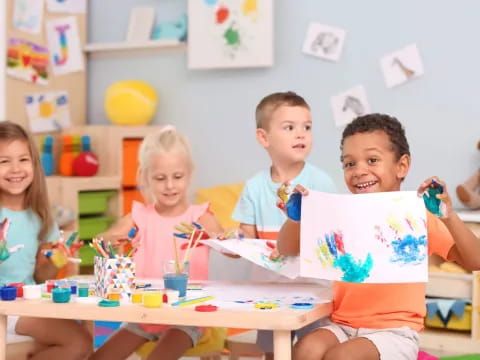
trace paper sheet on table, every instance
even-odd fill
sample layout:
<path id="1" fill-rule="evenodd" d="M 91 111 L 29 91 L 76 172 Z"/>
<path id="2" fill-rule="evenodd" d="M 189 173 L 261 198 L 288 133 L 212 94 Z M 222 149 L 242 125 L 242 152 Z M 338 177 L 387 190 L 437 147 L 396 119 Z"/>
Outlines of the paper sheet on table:
<path id="1" fill-rule="evenodd" d="M 225 240 L 210 239 L 201 241 L 206 245 L 207 245 L 218 251 L 226 251 L 234 253 L 264 268 L 280 274 L 290 279 L 294 279 L 299 276 L 300 267 L 299 258 L 296 256 L 285 257 L 283 256 L 276 260 L 269 259 L 272 249 L 267 246 L 267 241 L 260 239 L 229 239 Z"/>

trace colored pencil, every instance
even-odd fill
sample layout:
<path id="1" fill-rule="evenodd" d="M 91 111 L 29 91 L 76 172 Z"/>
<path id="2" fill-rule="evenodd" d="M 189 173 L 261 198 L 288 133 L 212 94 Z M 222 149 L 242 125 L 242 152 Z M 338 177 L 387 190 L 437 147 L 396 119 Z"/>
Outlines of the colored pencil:
<path id="1" fill-rule="evenodd" d="M 199 303 L 205 302 L 211 300 L 212 300 L 216 297 L 212 296 L 206 296 L 202 297 L 191 299 L 180 301 L 179 301 L 172 303 L 172 306 L 186 306 Z"/>

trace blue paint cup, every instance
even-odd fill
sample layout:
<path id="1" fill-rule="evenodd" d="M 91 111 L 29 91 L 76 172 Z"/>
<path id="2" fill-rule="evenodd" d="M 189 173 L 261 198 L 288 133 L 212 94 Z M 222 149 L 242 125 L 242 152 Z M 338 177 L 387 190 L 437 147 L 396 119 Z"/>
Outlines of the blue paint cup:
<path id="1" fill-rule="evenodd" d="M 71 291 L 70 287 L 66 288 L 62 288 L 59 287 L 52 289 L 52 298 L 53 302 L 58 303 L 68 303 L 70 300 L 71 295 Z"/>
<path id="2" fill-rule="evenodd" d="M 13 286 L 5 286 L 1 288 L 0 289 L 0 296 L 3 301 L 11 301 L 16 299 L 17 295 L 17 287 Z"/>
<path id="3" fill-rule="evenodd" d="M 183 299 L 186 295 L 189 273 L 189 265 L 188 263 L 181 266 L 177 266 L 173 260 L 164 262 L 163 266 L 163 270 L 164 288 L 179 291 L 179 297 Z"/>

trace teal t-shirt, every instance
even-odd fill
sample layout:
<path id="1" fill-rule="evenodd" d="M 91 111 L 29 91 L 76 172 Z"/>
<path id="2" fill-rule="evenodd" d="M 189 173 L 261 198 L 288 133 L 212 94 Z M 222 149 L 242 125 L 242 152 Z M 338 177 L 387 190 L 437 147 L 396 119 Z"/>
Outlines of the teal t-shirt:
<path id="1" fill-rule="evenodd" d="M 35 284 L 33 277 L 36 260 L 36 256 L 39 246 L 38 234 L 41 226 L 38 216 L 30 209 L 19 211 L 15 211 L 0 207 L 0 222 L 8 217 L 10 224 L 7 234 L 7 246 L 10 247 L 23 243 L 24 247 L 11 255 L 7 260 L 0 264 L 0 284 L 5 284 L 15 282 L 22 282 L 26 284 Z M 55 223 L 47 240 L 49 242 L 56 240 L 59 236 L 59 229 Z"/>

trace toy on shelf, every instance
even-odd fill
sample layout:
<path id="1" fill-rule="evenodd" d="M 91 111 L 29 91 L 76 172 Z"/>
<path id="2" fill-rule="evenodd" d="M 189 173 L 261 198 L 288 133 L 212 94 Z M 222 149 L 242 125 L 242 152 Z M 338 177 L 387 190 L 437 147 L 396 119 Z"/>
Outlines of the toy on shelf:
<path id="1" fill-rule="evenodd" d="M 466 181 L 466 182 L 456 187 L 456 193 L 459 200 L 466 206 L 471 209 L 480 209 L 480 170 L 477 169 Z M 480 142 L 478 142 L 477 147 L 480 151 Z"/>
<path id="2" fill-rule="evenodd" d="M 155 112 L 157 104 L 157 96 L 154 88 L 145 82 L 133 80 L 131 81 L 122 81 L 114 83 L 107 89 L 105 97 L 104 106 L 107 117 L 115 124 L 120 125 L 145 125 L 150 122 Z"/>
<path id="3" fill-rule="evenodd" d="M 62 135 L 62 152 L 60 158 L 59 170 L 61 175 L 66 176 L 73 176 L 73 162 L 75 155 L 73 151 L 73 139 L 72 135 Z"/>
<path id="4" fill-rule="evenodd" d="M 48 176 L 53 175 L 53 174 L 55 170 L 55 166 L 53 154 L 52 149 L 53 151 L 53 137 L 50 135 L 48 135 L 44 137 L 43 142 L 41 148 L 41 159 L 42 167 L 46 176 Z"/>
<path id="5" fill-rule="evenodd" d="M 154 28 L 152 35 L 152 39 L 156 40 L 163 39 L 170 39 L 182 41 L 186 41 L 187 37 L 187 28 L 188 26 L 187 15 L 183 13 L 177 21 L 173 22 L 166 22 L 157 24 Z"/>
<path id="6" fill-rule="evenodd" d="M 24 247 L 23 243 L 12 247 L 7 247 L 7 235 L 9 226 L 9 222 L 8 218 L 5 218 L 0 225 L 0 264 L 7 260 L 11 255 L 20 249 Z"/>
<path id="7" fill-rule="evenodd" d="M 81 139 L 81 152 L 75 158 L 73 162 L 73 171 L 74 175 L 81 176 L 94 176 L 98 172 L 99 164 L 97 156 L 91 152 L 91 147 L 90 136 L 84 135 Z"/>
<path id="8" fill-rule="evenodd" d="M 75 255 L 83 244 L 83 241 L 74 242 L 78 236 L 78 232 L 73 232 L 69 238 L 65 242 L 64 232 L 60 230 L 60 237 L 58 241 L 53 245 L 52 249 L 46 250 L 44 252 L 45 257 L 50 260 L 57 268 L 61 268 L 69 262 L 81 263 L 81 259 L 75 257 Z"/>

